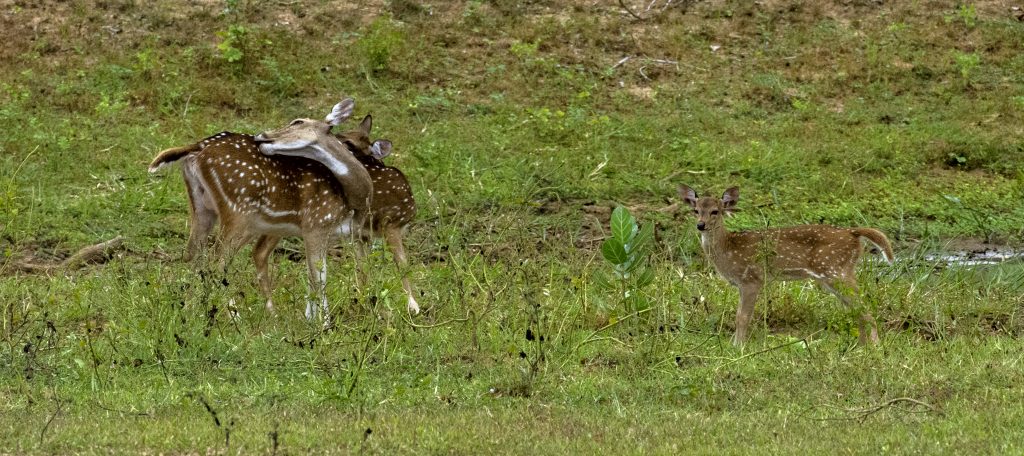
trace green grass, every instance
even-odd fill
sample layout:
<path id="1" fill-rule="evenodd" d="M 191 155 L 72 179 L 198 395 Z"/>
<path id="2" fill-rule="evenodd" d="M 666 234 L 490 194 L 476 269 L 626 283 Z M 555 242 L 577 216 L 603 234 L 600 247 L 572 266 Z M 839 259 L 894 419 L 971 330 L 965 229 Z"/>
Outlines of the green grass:
<path id="1" fill-rule="evenodd" d="M 0 208 L 0 452 L 436 453 L 878 453 L 1018 453 L 1019 442 L 1024 267 L 1018 262 L 967 269 L 936 266 L 923 255 L 969 239 L 1019 247 L 1024 237 L 1024 60 L 1018 49 L 1024 29 L 998 1 L 945 9 L 911 2 L 894 6 L 806 6 L 799 2 L 696 2 L 635 21 L 612 2 L 422 2 L 392 0 L 365 7 L 317 2 L 277 4 L 237 1 L 198 6 L 86 1 L 10 8 L 1 18 L 0 79 Z M 246 250 L 226 290 L 179 260 L 187 235 L 188 208 L 183 183 L 175 170 L 150 177 L 145 167 L 156 152 L 222 131 L 259 132 L 300 116 L 320 117 L 345 95 L 357 99 L 357 115 L 374 114 L 375 136 L 393 140 L 397 152 L 387 160 L 409 175 L 420 212 L 405 241 L 424 314 L 410 319 L 390 257 L 379 246 L 373 250 L 371 286 L 356 292 L 351 250 L 343 245 L 330 265 L 328 291 L 340 328 L 325 334 L 303 320 L 305 265 L 288 258 L 303 247 L 290 239 L 275 256 L 277 317 L 265 314 Z M 879 227 L 894 240 L 900 262 L 890 268 L 868 260 L 860 273 L 865 302 L 878 318 L 884 343 L 876 349 L 856 348 L 855 316 L 829 295 L 802 283 L 772 284 L 759 302 L 751 342 L 741 350 L 729 345 L 738 294 L 702 259 L 691 217 L 671 208 L 679 182 L 709 193 L 740 185 L 742 212 L 727 223 L 732 230 L 815 222 Z M 599 250 L 613 206 L 626 205 L 642 224 L 654 223 L 648 312 L 632 313 L 593 277 L 611 272 Z M 121 234 L 128 248 L 105 264 L 46 275 L 16 274 L 10 266 L 19 259 L 54 260 Z M 242 302 L 237 321 L 224 310 L 231 297 Z"/>

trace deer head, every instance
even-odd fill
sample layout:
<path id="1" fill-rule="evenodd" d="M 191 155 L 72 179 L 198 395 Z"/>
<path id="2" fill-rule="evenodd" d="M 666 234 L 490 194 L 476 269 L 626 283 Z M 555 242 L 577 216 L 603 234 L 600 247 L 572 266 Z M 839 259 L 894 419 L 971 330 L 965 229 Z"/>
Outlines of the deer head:
<path id="1" fill-rule="evenodd" d="M 698 217 L 697 229 L 701 231 L 715 231 L 724 227 L 722 220 L 724 215 L 731 215 L 737 210 L 736 206 L 739 196 L 738 187 L 732 187 L 726 190 L 720 200 L 709 196 L 698 198 L 694 190 L 685 185 L 680 185 L 678 191 L 681 198 L 691 206 L 693 213 Z"/>
<path id="2" fill-rule="evenodd" d="M 259 149 L 262 154 L 270 156 L 277 155 L 307 158 L 324 164 L 332 173 L 345 190 L 345 198 L 350 207 L 355 213 L 356 226 L 361 226 L 370 209 L 373 190 L 371 178 L 366 170 L 352 154 L 331 132 L 332 127 L 336 126 L 351 116 L 355 102 L 349 98 L 342 101 L 335 105 L 323 121 L 305 118 L 297 118 L 283 128 L 267 131 L 257 135 L 254 139 L 259 145 Z"/>
<path id="3" fill-rule="evenodd" d="M 380 139 L 370 142 L 370 135 L 372 128 L 372 116 L 368 114 L 364 118 L 360 123 L 356 129 L 338 135 L 339 140 L 343 142 L 364 165 L 367 164 L 365 158 L 370 157 L 377 160 L 382 160 L 392 152 L 392 143 L 386 139 Z"/>

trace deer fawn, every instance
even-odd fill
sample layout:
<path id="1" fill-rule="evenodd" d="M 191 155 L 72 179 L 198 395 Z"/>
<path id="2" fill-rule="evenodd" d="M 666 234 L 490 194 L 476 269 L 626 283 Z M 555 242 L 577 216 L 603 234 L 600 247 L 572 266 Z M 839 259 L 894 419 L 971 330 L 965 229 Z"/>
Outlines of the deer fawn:
<path id="1" fill-rule="evenodd" d="M 390 250 L 399 272 L 404 290 L 407 296 L 407 309 L 413 313 L 419 313 L 419 307 L 415 299 L 412 287 L 406 274 L 407 260 L 402 241 L 403 235 L 416 213 L 415 201 L 408 181 L 403 173 L 397 168 L 387 166 L 381 161 L 392 152 L 392 143 L 385 139 L 370 142 L 370 134 L 372 127 L 372 116 L 367 114 L 356 129 L 339 135 L 340 139 L 367 170 L 373 183 L 374 191 L 370 216 L 361 233 L 361 237 L 357 252 L 360 258 L 360 266 L 364 267 L 363 259 L 366 255 L 366 244 L 371 241 L 371 236 L 384 238 Z M 361 267 L 360 282 L 365 283 L 365 275 Z"/>
<path id="2" fill-rule="evenodd" d="M 852 306 L 857 293 L 855 267 L 863 249 L 860 239 L 866 239 L 877 247 L 885 260 L 891 264 L 894 258 L 890 242 L 881 231 L 871 228 L 840 228 L 824 225 L 806 225 L 775 229 L 732 233 L 726 230 L 723 221 L 723 216 L 734 211 L 739 197 L 738 187 L 729 188 L 720 199 L 708 196 L 698 198 L 694 190 L 682 184 L 678 190 L 683 200 L 691 206 L 698 219 L 702 250 L 723 277 L 739 289 L 740 301 L 736 317 L 734 343 L 739 346 L 747 339 L 749 325 L 757 298 L 767 279 L 800 280 L 813 279 L 825 289 L 834 294 L 847 306 Z M 860 344 L 878 343 L 876 324 L 870 313 L 864 312 L 859 320 Z"/>
<path id="3" fill-rule="evenodd" d="M 162 151 L 150 165 L 150 173 L 178 159 L 184 159 L 183 173 L 188 185 L 193 224 L 185 258 L 192 258 L 201 251 L 217 219 L 221 220 L 220 244 L 223 269 L 227 269 L 233 257 L 241 247 L 256 238 L 253 254 L 260 288 L 267 298 L 267 308 L 273 311 L 271 278 L 267 268 L 267 259 L 282 236 L 301 236 L 304 240 L 310 277 L 310 295 L 305 314 L 308 319 L 315 319 L 318 309 L 323 310 L 324 326 L 331 325 L 325 290 L 327 248 L 343 235 L 357 235 L 368 218 L 372 202 L 373 185 L 370 175 L 340 140 L 329 131 L 351 115 L 355 101 L 346 99 L 336 105 L 324 121 L 298 118 L 283 128 L 255 136 L 223 132 L 205 139 L 194 145 Z M 265 155 L 283 155 L 270 159 Z M 315 158 L 319 163 L 306 158 Z"/>

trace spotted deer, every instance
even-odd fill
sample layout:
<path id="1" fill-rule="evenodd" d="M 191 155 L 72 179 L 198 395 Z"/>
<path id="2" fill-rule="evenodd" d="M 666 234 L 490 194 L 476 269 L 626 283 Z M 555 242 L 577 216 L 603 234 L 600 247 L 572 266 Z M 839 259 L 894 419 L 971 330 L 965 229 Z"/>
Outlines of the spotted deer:
<path id="1" fill-rule="evenodd" d="M 719 274 L 739 289 L 740 301 L 736 316 L 734 344 L 741 345 L 748 338 L 748 328 L 756 301 L 766 281 L 774 279 L 783 280 L 814 280 L 826 290 L 834 294 L 847 306 L 852 306 L 858 295 L 855 267 L 862 252 L 861 238 L 876 246 L 885 260 L 891 264 L 894 257 L 890 242 L 881 231 L 871 228 L 841 228 L 824 225 L 806 225 L 775 229 L 741 232 L 728 232 L 724 225 L 722 217 L 735 211 L 739 196 L 738 187 L 727 189 L 721 199 L 709 196 L 697 198 L 695 191 L 684 185 L 678 187 L 679 196 L 691 207 L 696 217 L 703 251 Z M 859 340 L 861 344 L 879 342 L 873 315 L 865 311 L 861 316 L 859 324 Z"/>
<path id="2" fill-rule="evenodd" d="M 373 193 L 372 181 L 367 171 L 339 139 L 329 133 L 332 128 L 351 116 L 354 101 L 347 99 L 335 105 L 324 121 L 298 118 L 285 127 L 255 136 L 226 132 L 211 136 L 193 145 L 165 150 L 155 158 L 149 168 L 151 172 L 179 159 L 184 160 L 183 173 L 188 187 L 193 223 L 185 258 L 194 258 L 203 248 L 218 218 L 222 225 L 219 242 L 222 268 L 227 269 L 233 257 L 242 246 L 256 239 L 253 254 L 259 285 L 267 300 L 266 307 L 272 311 L 272 284 L 266 261 L 283 236 L 298 236 L 304 239 L 309 275 L 310 295 L 305 314 L 308 319 L 315 319 L 318 310 L 323 310 L 324 325 L 330 325 L 330 316 L 325 290 L 327 248 L 343 236 L 357 236 L 369 217 Z"/>
<path id="3" fill-rule="evenodd" d="M 361 260 L 366 257 L 366 246 L 371 240 L 371 236 L 383 238 L 388 245 L 400 274 L 403 288 L 407 296 L 407 309 L 416 314 L 419 310 L 407 272 L 408 264 L 402 240 L 405 231 L 416 215 L 416 207 L 411 188 L 405 176 L 399 169 L 385 165 L 382 160 L 392 152 L 392 143 L 384 138 L 371 142 L 372 116 L 367 114 L 356 129 L 339 135 L 339 139 L 345 144 L 369 173 L 374 187 L 371 214 L 361 233 L 361 240 L 357 251 Z M 361 270 L 360 279 L 365 284 L 365 274 Z M 365 261 L 360 261 L 360 266 L 365 266 Z"/>

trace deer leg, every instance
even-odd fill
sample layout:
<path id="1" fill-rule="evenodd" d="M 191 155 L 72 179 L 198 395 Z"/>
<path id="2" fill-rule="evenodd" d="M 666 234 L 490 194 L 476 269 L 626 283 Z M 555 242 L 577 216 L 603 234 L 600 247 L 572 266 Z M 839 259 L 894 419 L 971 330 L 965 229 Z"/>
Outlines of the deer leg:
<path id="1" fill-rule="evenodd" d="M 408 264 L 402 241 L 402 232 L 400 228 L 394 227 L 388 227 L 385 232 L 385 239 L 392 253 L 394 262 L 396 263 L 403 287 L 407 295 L 407 310 L 413 314 L 418 314 L 420 310 L 418 304 L 414 298 L 414 293 L 408 277 Z"/>
<path id="2" fill-rule="evenodd" d="M 362 239 L 356 242 L 356 266 L 357 274 L 356 281 L 359 292 L 362 293 L 366 288 L 368 284 L 368 276 L 366 270 L 366 266 L 368 255 L 368 243 L 373 241 L 370 239 Z"/>
<path id="3" fill-rule="evenodd" d="M 272 300 L 272 276 L 268 266 L 268 260 L 274 249 L 280 240 L 280 237 L 264 235 L 258 238 L 254 247 L 252 254 L 257 273 L 257 278 L 261 291 L 266 299 L 266 310 L 273 315 L 274 311 Z"/>
<path id="4" fill-rule="evenodd" d="M 230 226 L 224 225 L 223 232 L 218 246 L 220 259 L 220 271 L 222 275 L 221 285 L 227 288 L 229 284 L 228 277 L 231 265 L 240 248 L 252 240 L 252 236 L 236 226 Z M 228 309 L 233 317 L 237 317 L 238 313 L 235 304 L 235 299 L 233 296 L 228 299 Z"/>
<path id="5" fill-rule="evenodd" d="M 188 262 L 200 257 L 208 244 L 210 235 L 218 218 L 217 212 L 208 200 L 210 196 L 208 191 L 194 174 L 188 171 L 188 167 L 183 167 L 183 172 L 190 204 L 190 233 L 183 259 Z"/>
<path id="6" fill-rule="evenodd" d="M 306 246 L 307 265 L 309 270 L 309 291 L 310 295 L 307 299 L 307 303 L 305 315 L 308 320 L 312 320 L 316 318 L 318 310 L 323 312 L 324 328 L 331 327 L 331 319 L 326 294 L 326 286 L 327 264 L 326 252 L 328 243 L 326 239 L 319 236 L 308 236 L 304 239 Z"/>
<path id="7" fill-rule="evenodd" d="M 749 324 L 752 318 L 755 304 L 763 285 L 761 282 L 741 284 L 739 287 L 740 297 L 740 303 L 737 310 L 735 335 L 733 341 L 734 345 L 739 346 L 745 343 L 749 335 Z"/>
<path id="8" fill-rule="evenodd" d="M 846 276 L 833 279 L 824 279 L 819 281 L 823 288 L 837 296 L 844 305 L 848 308 L 856 308 L 860 296 L 856 281 L 853 277 Z M 876 323 L 872 314 L 865 309 L 861 315 L 858 323 L 859 339 L 859 344 L 864 345 L 873 344 L 878 344 L 879 340 Z"/>

